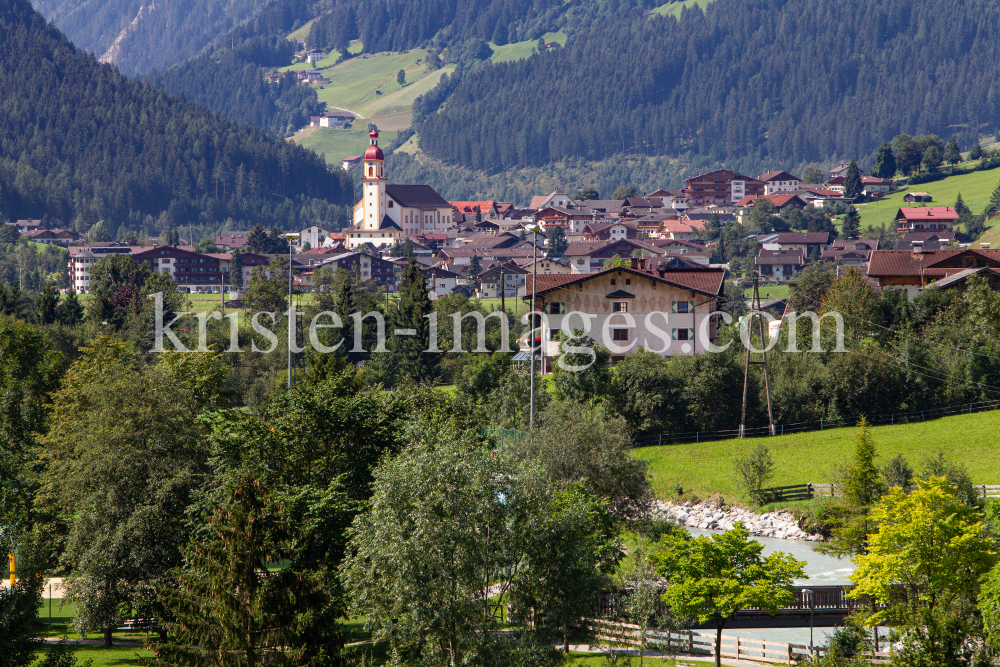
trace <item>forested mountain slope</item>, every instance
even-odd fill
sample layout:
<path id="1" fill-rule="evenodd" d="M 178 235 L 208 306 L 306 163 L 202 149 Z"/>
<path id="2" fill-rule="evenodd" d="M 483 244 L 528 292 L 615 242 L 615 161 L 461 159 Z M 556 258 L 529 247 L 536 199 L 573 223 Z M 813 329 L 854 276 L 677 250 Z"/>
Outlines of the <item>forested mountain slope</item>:
<path id="1" fill-rule="evenodd" d="M 679 21 L 634 9 L 613 20 L 600 20 L 578 30 L 565 46 L 518 62 L 480 66 L 456 83 L 442 110 L 428 115 L 420 127 L 420 147 L 444 161 L 486 171 L 547 164 L 567 157 L 600 160 L 619 154 L 699 156 L 749 171 L 773 165 L 790 165 L 842 156 L 861 157 L 898 133 L 956 135 L 965 146 L 981 133 L 993 133 L 1000 119 L 1000 3 L 990 0 L 718 0 L 705 9 L 684 10 Z M 438 94 L 431 107 L 446 97 Z"/>
<path id="2" fill-rule="evenodd" d="M 271 0 L 171 0 L 167 1 L 145 0 L 34 0 L 35 8 L 62 30 L 77 47 L 93 53 L 104 62 L 114 64 L 124 73 L 130 75 L 168 67 L 196 55 L 209 43 L 261 10 Z"/>
<path id="3" fill-rule="evenodd" d="M 141 82 L 132 81 L 73 46 L 24 0 L 8 0 L 0 6 L 0 88 L 5 92 L 0 99 L 0 218 L 43 218 L 84 232 L 100 219 L 113 231 L 122 226 L 156 232 L 183 224 L 221 222 L 231 218 L 239 224 L 295 225 L 302 220 L 346 220 L 346 206 L 353 204 L 351 184 L 340 170 L 330 172 L 318 156 L 255 128 L 239 124 L 188 101 L 172 97 Z"/>

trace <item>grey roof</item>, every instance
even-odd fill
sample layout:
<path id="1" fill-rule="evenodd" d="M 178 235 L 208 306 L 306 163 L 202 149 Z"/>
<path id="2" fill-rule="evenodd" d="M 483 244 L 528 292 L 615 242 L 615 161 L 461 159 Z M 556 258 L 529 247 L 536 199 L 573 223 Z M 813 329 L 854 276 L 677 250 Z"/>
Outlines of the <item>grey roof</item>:
<path id="1" fill-rule="evenodd" d="M 452 208 L 451 204 L 443 198 L 431 187 L 427 185 L 404 185 L 388 184 L 385 192 L 402 206 L 426 209 L 437 208 Z"/>
<path id="2" fill-rule="evenodd" d="M 1000 275 L 1000 271 L 990 267 L 973 268 L 965 269 L 949 276 L 935 281 L 932 285 L 941 288 L 947 287 L 965 280 L 972 275 L 980 275 L 989 273 L 991 274 Z"/>
<path id="3" fill-rule="evenodd" d="M 378 230 L 386 230 L 403 231 L 401 227 L 394 222 L 388 215 L 385 215 L 382 220 L 379 226 Z"/>

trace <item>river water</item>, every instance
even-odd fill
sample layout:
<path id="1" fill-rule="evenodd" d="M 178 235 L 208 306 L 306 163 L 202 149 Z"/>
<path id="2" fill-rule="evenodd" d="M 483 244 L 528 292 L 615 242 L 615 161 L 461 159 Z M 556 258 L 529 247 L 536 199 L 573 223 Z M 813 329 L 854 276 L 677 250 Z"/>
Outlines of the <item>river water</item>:
<path id="1" fill-rule="evenodd" d="M 840 559 L 818 553 L 812 549 L 813 542 L 756 537 L 751 537 L 764 545 L 763 556 L 778 551 L 786 553 L 806 563 L 805 569 L 808 579 L 796 580 L 796 585 L 843 585 L 851 583 L 847 576 L 854 571 L 854 564 L 846 559 Z M 789 643 L 809 645 L 809 627 L 803 628 L 728 628 L 723 631 L 725 635 Z M 814 628 L 814 644 L 819 645 L 826 645 L 828 635 L 833 632 L 834 628 Z M 692 535 L 705 535 L 720 534 L 720 531 L 688 529 Z"/>

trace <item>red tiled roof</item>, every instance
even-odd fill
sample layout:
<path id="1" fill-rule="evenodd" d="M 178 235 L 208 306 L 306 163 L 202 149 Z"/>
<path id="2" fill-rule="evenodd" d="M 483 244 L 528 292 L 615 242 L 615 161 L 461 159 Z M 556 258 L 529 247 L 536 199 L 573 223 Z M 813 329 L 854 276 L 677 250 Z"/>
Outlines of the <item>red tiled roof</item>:
<path id="1" fill-rule="evenodd" d="M 495 204 L 495 200 L 483 200 L 481 201 L 453 201 L 449 202 L 455 209 L 462 213 L 470 213 L 474 214 L 477 210 L 481 213 L 485 213 L 491 209 Z"/>
<path id="2" fill-rule="evenodd" d="M 622 271 L 633 275 L 646 277 L 662 283 L 678 287 L 709 296 L 716 296 L 721 292 L 725 271 L 717 269 L 691 270 L 667 270 L 661 278 L 655 268 L 656 260 L 653 260 L 654 270 L 642 270 L 625 266 L 586 274 L 547 274 L 538 276 L 538 295 L 573 284 L 585 282 L 611 272 Z M 533 290 L 533 276 L 529 275 L 526 278 L 526 294 L 530 295 Z"/>
<path id="3" fill-rule="evenodd" d="M 960 217 L 953 207 L 903 207 L 898 210 L 896 218 L 898 220 L 901 218 L 907 221 L 925 221 L 929 220 L 938 221 L 957 221 Z"/>
<path id="4" fill-rule="evenodd" d="M 1000 249 L 938 249 L 916 253 L 911 250 L 877 250 L 872 252 L 867 273 L 871 277 L 920 276 L 922 267 L 924 277 L 939 277 L 968 267 L 952 267 L 945 265 L 957 255 L 969 254 L 977 256 L 991 262 L 1000 263 Z"/>
<path id="5" fill-rule="evenodd" d="M 768 182 L 774 180 L 781 180 L 785 181 L 790 180 L 800 181 L 802 180 L 786 171 L 769 171 L 759 176 L 757 179 L 762 182 Z"/>

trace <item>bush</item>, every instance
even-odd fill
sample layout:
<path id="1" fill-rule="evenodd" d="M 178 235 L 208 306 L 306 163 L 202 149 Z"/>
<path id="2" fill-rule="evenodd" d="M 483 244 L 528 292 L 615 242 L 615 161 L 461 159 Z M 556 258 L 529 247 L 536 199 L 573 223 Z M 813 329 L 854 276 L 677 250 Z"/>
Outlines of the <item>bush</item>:
<path id="1" fill-rule="evenodd" d="M 926 459 L 922 473 L 924 479 L 934 476 L 945 477 L 948 483 L 956 487 L 958 497 L 968 505 L 977 505 L 979 498 L 978 492 L 967 470 L 962 465 L 953 463 L 947 460 L 943 452 L 938 452 L 938 456 Z"/>
<path id="2" fill-rule="evenodd" d="M 763 442 L 759 442 L 754 445 L 744 454 L 737 457 L 734 463 L 734 469 L 737 485 L 745 491 L 747 499 L 755 506 L 759 506 L 767 502 L 762 490 L 767 482 L 773 477 L 774 465 L 769 448 Z"/>
<path id="3" fill-rule="evenodd" d="M 897 454 L 894 458 L 889 461 L 883 468 L 882 472 L 886 482 L 889 487 L 899 487 L 908 492 L 913 486 L 913 470 L 902 454 Z"/>

